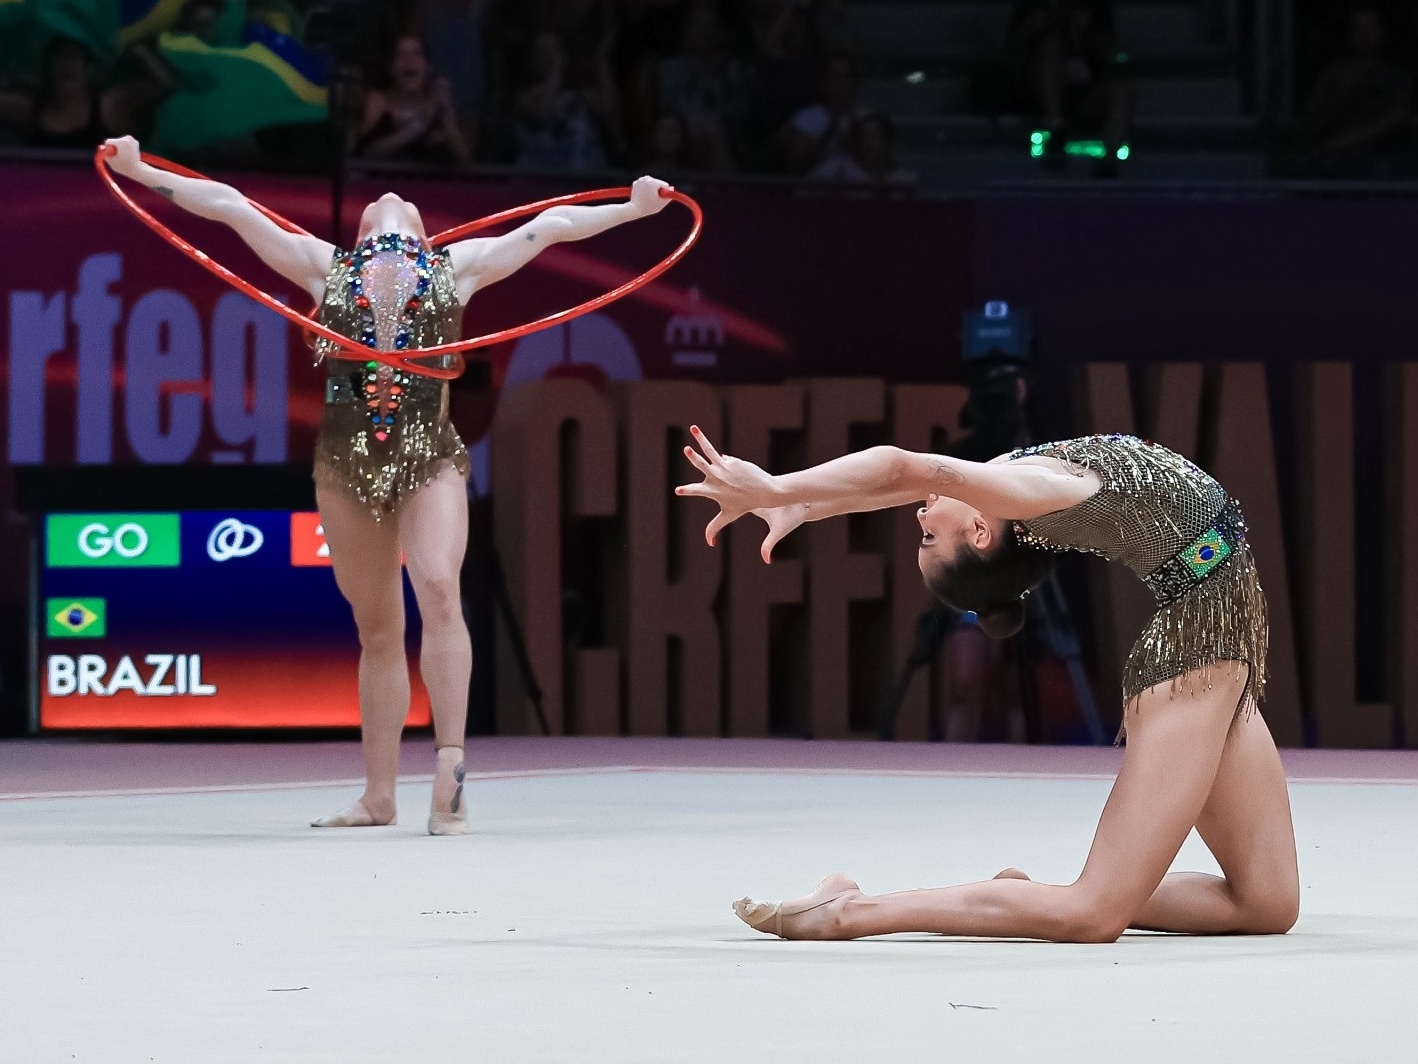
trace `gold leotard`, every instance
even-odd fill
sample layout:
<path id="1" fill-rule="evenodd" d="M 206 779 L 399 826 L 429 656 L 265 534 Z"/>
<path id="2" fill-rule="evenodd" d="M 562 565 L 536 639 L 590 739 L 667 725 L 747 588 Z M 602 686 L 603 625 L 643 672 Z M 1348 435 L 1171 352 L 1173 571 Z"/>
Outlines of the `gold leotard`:
<path id="1" fill-rule="evenodd" d="M 314 467 L 316 479 L 346 489 L 369 507 L 376 520 L 394 512 L 402 500 L 437 475 L 448 462 L 465 478 L 470 470 L 466 448 L 448 417 L 447 389 L 443 381 L 387 367 L 383 363 L 354 361 L 336 344 L 316 339 L 316 358 L 328 360 L 326 402 L 315 449 Z M 335 250 L 318 319 L 333 330 L 384 350 L 423 348 L 454 341 L 460 336 L 462 312 L 447 251 L 396 233 L 368 237 L 351 251 Z M 448 365 L 445 358 L 422 360 L 426 364 Z M 372 300 L 365 293 L 371 289 L 381 294 Z"/>
<path id="2" fill-rule="evenodd" d="M 1058 458 L 1074 471 L 1096 473 L 1102 485 L 1094 495 L 1071 508 L 1016 524 L 1017 537 L 1026 545 L 1047 549 L 1086 551 L 1123 564 L 1145 581 L 1159 607 L 1128 655 L 1123 678 L 1123 702 L 1129 706 L 1145 689 L 1189 674 L 1224 660 L 1248 664 L 1248 682 L 1238 710 L 1257 705 L 1263 695 L 1268 632 L 1266 601 L 1245 536 L 1246 526 L 1240 508 L 1211 476 L 1183 457 L 1163 447 L 1124 435 L 1105 435 L 1062 441 L 1019 450 L 1008 456 L 1043 455 Z"/>

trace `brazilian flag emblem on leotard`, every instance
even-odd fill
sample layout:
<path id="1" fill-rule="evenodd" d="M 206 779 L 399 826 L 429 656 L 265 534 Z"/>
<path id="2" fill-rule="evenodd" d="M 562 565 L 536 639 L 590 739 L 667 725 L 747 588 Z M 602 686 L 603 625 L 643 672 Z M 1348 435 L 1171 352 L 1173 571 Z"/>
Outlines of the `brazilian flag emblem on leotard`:
<path id="1" fill-rule="evenodd" d="M 1198 578 L 1203 578 L 1230 556 L 1231 548 L 1216 529 L 1212 528 L 1203 533 L 1184 553 L 1183 557 L 1191 572 Z"/>
<path id="2" fill-rule="evenodd" d="M 106 636 L 106 601 L 101 598 L 51 598 L 46 601 L 47 636 L 53 638 L 100 638 Z"/>

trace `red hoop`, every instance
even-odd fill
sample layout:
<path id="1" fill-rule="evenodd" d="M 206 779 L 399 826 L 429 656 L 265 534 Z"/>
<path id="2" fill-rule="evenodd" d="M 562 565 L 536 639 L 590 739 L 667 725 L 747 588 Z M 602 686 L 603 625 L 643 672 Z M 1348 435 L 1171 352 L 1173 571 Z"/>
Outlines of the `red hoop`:
<path id="1" fill-rule="evenodd" d="M 460 356 L 452 369 L 440 369 L 413 364 L 412 359 L 460 353 L 514 339 L 545 329 L 598 309 L 652 282 L 683 258 L 699 237 L 703 223 L 702 210 L 692 198 L 676 190 L 663 190 L 661 194 L 688 207 L 694 220 L 688 236 L 660 263 L 609 292 L 531 322 L 468 339 L 427 348 L 390 352 L 372 349 L 295 310 L 240 277 L 177 234 L 132 199 L 118 184 L 104 159 L 116 153 L 114 149 L 104 144 L 95 152 L 95 168 L 116 198 L 146 225 L 187 256 L 235 288 L 314 335 L 337 345 L 360 360 L 374 359 L 417 374 L 447 380 L 461 374 L 464 364 Z M 620 187 L 569 194 L 518 207 L 448 229 L 431 238 L 430 243 L 439 246 L 481 230 L 553 207 L 629 196 L 630 188 Z M 202 174 L 144 151 L 141 160 L 159 169 L 200 180 L 212 180 Z M 261 204 L 248 198 L 251 205 L 285 231 L 309 237 L 311 233 Z"/>

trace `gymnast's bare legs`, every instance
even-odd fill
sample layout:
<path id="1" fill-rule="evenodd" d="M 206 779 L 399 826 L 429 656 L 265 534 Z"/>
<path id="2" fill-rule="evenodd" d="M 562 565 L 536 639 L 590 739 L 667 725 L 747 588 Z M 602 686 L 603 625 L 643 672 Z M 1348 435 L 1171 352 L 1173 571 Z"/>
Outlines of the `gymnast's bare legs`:
<path id="1" fill-rule="evenodd" d="M 1013 867 L 982 883 L 869 896 L 844 874 L 831 876 L 811 895 L 774 907 L 744 899 L 734 907 L 752 927 L 789 938 L 846 939 L 902 932 L 932 932 L 946 935 L 1027 938 L 1074 942 L 1111 942 L 1129 928 L 1192 934 L 1281 934 L 1295 924 L 1300 895 L 1294 838 L 1284 772 L 1271 736 L 1258 711 L 1236 717 L 1237 701 L 1245 686 L 1245 665 L 1218 663 L 1212 666 L 1210 688 L 1197 675 L 1145 691 L 1128 713 L 1128 741 L 1121 770 L 1105 806 L 1082 873 L 1071 885 L 1038 884 Z M 1193 826 L 1217 859 L 1224 876 L 1166 872 Z"/>
<path id="2" fill-rule="evenodd" d="M 410 701 L 410 682 L 404 643 L 404 612 L 400 554 L 402 550 L 424 627 L 419 667 L 431 700 L 437 762 L 429 824 L 430 834 L 454 834 L 466 832 L 466 807 L 462 791 L 464 738 L 471 667 L 471 646 L 459 594 L 459 574 L 467 542 L 467 504 L 463 479 L 449 465 L 439 475 L 404 500 L 396 513 L 376 521 L 367 506 L 338 486 L 318 483 L 317 499 L 337 584 L 352 608 L 360 638 L 359 690 L 366 790 L 352 807 L 316 822 L 316 826 L 375 826 L 396 822 L 395 788 L 399 770 L 400 740 Z"/>

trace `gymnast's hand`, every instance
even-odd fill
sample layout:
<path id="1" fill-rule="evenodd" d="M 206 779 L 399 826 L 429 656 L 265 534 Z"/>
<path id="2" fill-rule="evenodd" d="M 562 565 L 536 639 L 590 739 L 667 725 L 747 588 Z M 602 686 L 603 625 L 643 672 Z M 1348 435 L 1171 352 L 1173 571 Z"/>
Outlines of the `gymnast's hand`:
<path id="1" fill-rule="evenodd" d="M 685 447 L 685 456 L 705 477 L 701 483 L 677 486 L 676 494 L 708 498 L 719 505 L 720 511 L 707 525 L 705 535 L 708 545 L 713 546 L 718 532 L 747 513 L 756 512 L 769 524 L 770 532 L 764 546 L 764 556 L 766 561 L 773 545 L 802 521 L 801 516 L 793 521 L 795 507 L 780 506 L 775 479 L 755 464 L 730 456 L 721 455 L 696 425 L 689 429 L 700 449 Z M 784 512 L 769 517 L 772 510 Z"/>
<path id="2" fill-rule="evenodd" d="M 668 197 L 661 194 L 661 190 L 669 190 L 673 188 L 668 183 L 649 176 L 642 176 L 635 181 L 632 187 L 629 201 L 631 205 L 641 217 L 652 215 L 664 209 L 670 201 Z"/>
<path id="3" fill-rule="evenodd" d="M 772 552 L 777 543 L 808 519 L 808 505 L 803 503 L 793 503 L 777 507 L 756 509 L 751 512 L 762 519 L 768 526 L 768 531 L 760 547 L 760 556 L 766 564 L 771 563 Z"/>
<path id="4" fill-rule="evenodd" d="M 103 146 L 112 149 L 112 154 L 107 156 L 107 163 L 114 172 L 123 176 L 132 177 L 142 163 L 138 141 L 131 136 L 106 139 Z"/>

